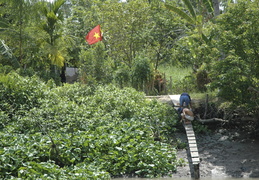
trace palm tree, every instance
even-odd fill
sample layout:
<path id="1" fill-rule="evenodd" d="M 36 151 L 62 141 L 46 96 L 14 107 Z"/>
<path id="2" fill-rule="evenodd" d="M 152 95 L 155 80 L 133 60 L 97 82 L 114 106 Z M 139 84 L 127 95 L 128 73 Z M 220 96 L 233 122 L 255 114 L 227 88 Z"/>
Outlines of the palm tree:
<path id="1" fill-rule="evenodd" d="M 62 46 L 59 46 L 61 39 L 61 35 L 58 31 L 58 23 L 62 21 L 63 21 L 63 15 L 61 9 L 62 6 L 65 2 L 65 0 L 57 0 L 52 3 L 48 3 L 47 5 L 43 6 L 42 11 L 45 18 L 45 21 L 42 26 L 43 31 L 47 33 L 49 37 L 46 39 L 46 43 L 45 48 L 46 48 L 48 53 L 48 57 L 51 61 L 52 64 L 57 66 L 60 67 L 64 66 L 64 63 L 65 59 L 62 52 L 63 48 Z"/>

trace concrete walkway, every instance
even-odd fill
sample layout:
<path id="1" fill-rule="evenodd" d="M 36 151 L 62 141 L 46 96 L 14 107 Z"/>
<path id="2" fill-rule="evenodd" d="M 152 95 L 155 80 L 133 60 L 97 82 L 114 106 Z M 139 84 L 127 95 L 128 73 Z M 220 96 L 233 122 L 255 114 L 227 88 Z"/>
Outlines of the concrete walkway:
<path id="1" fill-rule="evenodd" d="M 176 94 L 178 95 L 168 95 L 173 103 L 176 110 L 177 109 L 178 109 L 179 104 L 180 105 L 179 101 L 180 97 L 180 94 Z"/>

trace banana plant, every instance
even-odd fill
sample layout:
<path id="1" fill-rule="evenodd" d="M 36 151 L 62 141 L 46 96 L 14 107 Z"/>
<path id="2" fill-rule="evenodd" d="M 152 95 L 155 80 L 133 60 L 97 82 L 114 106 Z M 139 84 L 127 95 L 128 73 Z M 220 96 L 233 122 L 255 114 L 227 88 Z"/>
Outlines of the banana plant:
<path id="1" fill-rule="evenodd" d="M 212 14 L 214 10 L 212 0 L 197 0 L 196 5 L 197 3 L 197 7 L 194 7 L 190 1 L 191 0 L 183 0 L 183 1 L 189 12 L 190 13 L 188 13 L 173 5 L 167 4 L 165 4 L 166 8 L 167 8 L 177 14 L 184 19 L 189 23 L 195 28 L 197 28 L 198 32 L 199 33 L 201 38 L 206 42 L 208 42 L 208 40 L 206 36 L 204 35 L 202 30 L 204 22 L 208 19 L 210 19 Z"/>

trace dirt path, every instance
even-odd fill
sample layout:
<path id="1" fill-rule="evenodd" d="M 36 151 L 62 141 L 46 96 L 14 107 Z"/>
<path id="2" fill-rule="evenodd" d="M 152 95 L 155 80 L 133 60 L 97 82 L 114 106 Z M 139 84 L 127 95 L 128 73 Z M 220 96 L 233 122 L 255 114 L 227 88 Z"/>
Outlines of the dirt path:
<path id="1" fill-rule="evenodd" d="M 200 135 L 196 136 L 197 143 L 201 160 L 200 167 L 200 177 L 234 177 L 238 178 L 242 177 L 259 178 L 259 140 L 246 140 L 239 134 L 233 131 L 225 130 L 220 130 L 213 133 L 208 134 L 204 135 Z M 174 177 L 191 177 L 190 170 L 187 157 L 188 151 L 184 149 L 178 151 L 178 158 L 183 158 L 187 163 L 184 167 L 179 167 L 176 174 L 174 174 Z M 178 138 L 183 142 L 187 143 L 186 134 L 183 132 L 177 134 Z"/>

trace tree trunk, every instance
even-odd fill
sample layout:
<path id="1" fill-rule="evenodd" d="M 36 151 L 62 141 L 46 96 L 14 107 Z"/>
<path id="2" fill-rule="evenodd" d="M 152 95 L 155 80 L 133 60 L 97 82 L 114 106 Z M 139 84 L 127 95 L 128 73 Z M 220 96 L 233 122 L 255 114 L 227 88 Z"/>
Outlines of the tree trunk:
<path id="1" fill-rule="evenodd" d="M 219 1 L 217 0 L 213 0 L 214 14 L 215 17 L 219 15 L 220 14 L 219 5 Z"/>

